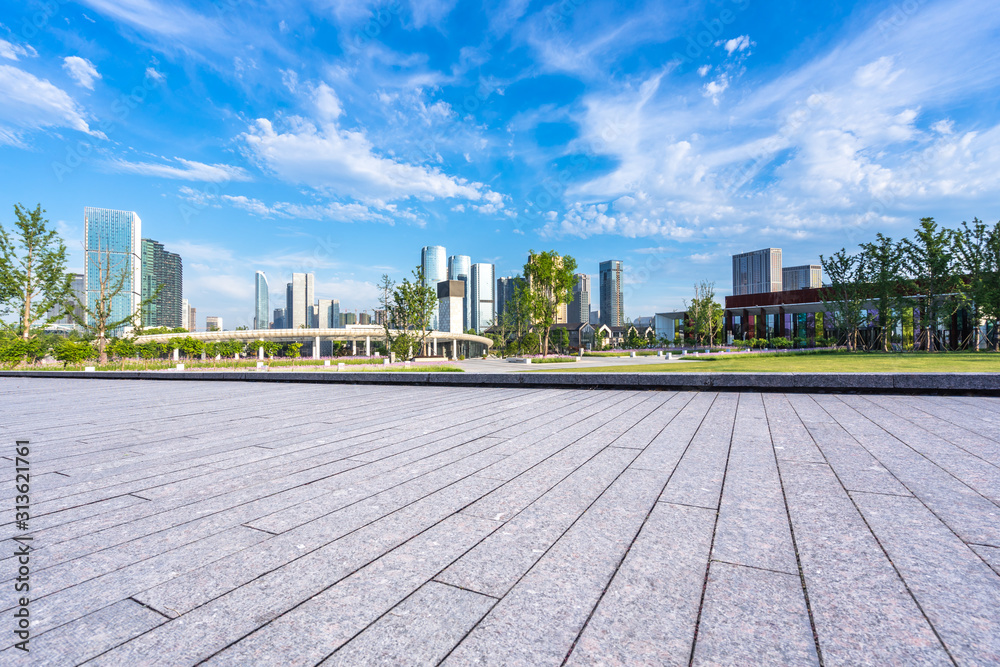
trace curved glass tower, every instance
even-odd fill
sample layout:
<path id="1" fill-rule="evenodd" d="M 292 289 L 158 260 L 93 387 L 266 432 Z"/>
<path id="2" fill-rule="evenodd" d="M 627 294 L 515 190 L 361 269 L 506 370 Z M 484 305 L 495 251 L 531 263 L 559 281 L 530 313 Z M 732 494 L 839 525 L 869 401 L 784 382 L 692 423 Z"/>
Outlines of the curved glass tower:
<path id="1" fill-rule="evenodd" d="M 429 287 L 437 294 L 437 284 L 448 279 L 445 246 L 424 246 L 421 251 L 421 267 L 424 278 L 424 284 Z M 430 318 L 430 327 L 435 330 L 439 327 L 437 308 Z"/>
<path id="2" fill-rule="evenodd" d="M 264 271 L 257 271 L 255 275 L 255 316 L 254 329 L 267 329 L 269 324 L 269 314 L 270 316 L 269 302 L 268 283 Z"/>
<path id="3" fill-rule="evenodd" d="M 454 280 L 463 281 L 465 288 L 465 296 L 463 299 L 463 333 L 470 328 L 471 314 L 470 281 L 471 273 L 471 257 L 463 255 L 450 256 L 448 262 L 448 280 Z"/>

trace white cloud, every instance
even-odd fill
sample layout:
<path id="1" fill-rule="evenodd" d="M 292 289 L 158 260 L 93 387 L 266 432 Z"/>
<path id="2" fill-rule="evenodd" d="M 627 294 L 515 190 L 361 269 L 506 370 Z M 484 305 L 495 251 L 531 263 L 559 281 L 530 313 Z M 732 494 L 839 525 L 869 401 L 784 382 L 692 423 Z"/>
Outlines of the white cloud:
<path id="1" fill-rule="evenodd" d="M 67 93 L 46 80 L 38 78 L 31 74 L 12 66 L 0 65 L 0 88 L 4 95 L 4 102 L 0 106 L 0 143 L 21 145 L 24 131 L 49 128 L 68 128 L 106 140 L 104 133 L 90 129 L 84 110 Z"/>
<path id="2" fill-rule="evenodd" d="M 315 120 L 294 116 L 286 120 L 284 130 L 277 130 L 271 120 L 260 118 L 241 137 L 253 159 L 285 181 L 306 185 L 328 195 L 349 196 L 366 202 L 399 200 L 412 197 L 424 200 L 443 198 L 457 198 L 477 202 L 485 199 L 486 206 L 496 205 L 495 194 L 482 184 L 447 175 L 439 169 L 408 163 L 396 158 L 381 156 L 363 131 L 345 129 L 340 124 L 343 108 L 334 90 L 325 83 L 314 88 L 312 100 L 316 115 Z"/>
<path id="3" fill-rule="evenodd" d="M 710 98 L 714 105 L 718 106 L 719 102 L 719 96 L 729 87 L 729 80 L 727 75 L 723 74 L 716 80 L 711 81 L 704 86 L 703 91 L 704 96 Z"/>
<path id="4" fill-rule="evenodd" d="M 89 60 L 76 56 L 69 56 L 64 59 L 63 68 L 72 79 L 80 86 L 88 89 L 93 90 L 95 80 L 102 78 L 94 65 Z"/>
<path id="5" fill-rule="evenodd" d="M 234 181 L 247 181 L 251 178 L 243 168 L 222 164 L 207 164 L 176 157 L 173 164 L 169 164 L 145 162 L 131 162 L 121 159 L 111 160 L 109 164 L 113 170 L 126 173 L 130 173 L 171 179 L 220 183 Z"/>
<path id="6" fill-rule="evenodd" d="M 14 44 L 0 38 L 0 57 L 12 60 L 18 60 L 20 56 L 31 57 L 37 56 L 37 52 L 29 45 L 22 45 Z"/>
<path id="7" fill-rule="evenodd" d="M 700 77 L 704 77 L 712 70 L 712 66 L 707 64 L 698 68 L 697 72 Z"/>
<path id="8" fill-rule="evenodd" d="M 166 79 L 166 75 L 164 73 L 160 72 L 153 67 L 148 67 L 145 71 L 146 77 L 151 79 L 161 84 Z"/>
<path id="9" fill-rule="evenodd" d="M 723 45 L 728 54 L 731 55 L 735 52 L 743 52 L 755 44 L 750 41 L 749 35 L 742 35 L 735 38 L 724 41 L 717 42 L 716 45 Z"/>

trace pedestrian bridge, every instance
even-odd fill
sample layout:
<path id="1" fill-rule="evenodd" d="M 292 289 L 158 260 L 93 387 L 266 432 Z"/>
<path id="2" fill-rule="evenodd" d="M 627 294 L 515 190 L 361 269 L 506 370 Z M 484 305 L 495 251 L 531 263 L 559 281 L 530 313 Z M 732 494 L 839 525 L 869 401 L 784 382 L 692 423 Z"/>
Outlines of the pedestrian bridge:
<path id="1" fill-rule="evenodd" d="M 169 333 L 137 336 L 136 343 L 153 342 L 168 344 L 173 340 L 189 337 L 204 342 L 241 341 L 250 342 L 258 340 L 282 342 L 298 342 L 303 344 L 303 352 L 317 359 L 321 356 L 325 342 L 339 341 L 349 345 L 353 355 L 372 356 L 374 344 L 384 340 L 385 332 L 383 326 L 371 325 L 349 325 L 344 328 L 317 328 L 216 331 Z M 420 351 L 422 355 L 456 358 L 460 355 L 468 357 L 478 357 L 493 345 L 493 340 L 483 336 L 455 332 L 429 331 L 424 342 L 424 350 Z M 403 332 L 393 331 L 394 335 Z"/>

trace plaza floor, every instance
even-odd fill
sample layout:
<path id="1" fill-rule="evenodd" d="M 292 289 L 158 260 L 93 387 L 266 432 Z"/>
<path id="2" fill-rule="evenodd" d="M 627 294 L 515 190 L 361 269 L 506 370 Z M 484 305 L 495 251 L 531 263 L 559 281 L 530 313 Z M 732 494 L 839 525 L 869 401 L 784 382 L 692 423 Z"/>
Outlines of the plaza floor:
<path id="1" fill-rule="evenodd" d="M 1 504 L 0 635 L 13 644 L 17 537 L 32 536 L 30 657 L 11 647 L 0 652 L 0 664 L 177 665 L 400 665 L 1000 664 L 1000 402 L 998 398 L 612 391 L 0 378 Z M 30 440 L 30 523 L 27 531 L 14 531 L 14 440 Z"/>

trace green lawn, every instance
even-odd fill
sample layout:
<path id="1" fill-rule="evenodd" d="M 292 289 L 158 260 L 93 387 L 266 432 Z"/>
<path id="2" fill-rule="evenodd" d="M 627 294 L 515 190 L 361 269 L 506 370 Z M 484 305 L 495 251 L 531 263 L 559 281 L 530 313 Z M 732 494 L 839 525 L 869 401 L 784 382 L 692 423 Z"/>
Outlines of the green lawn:
<path id="1" fill-rule="evenodd" d="M 737 354 L 709 357 L 677 363 L 608 366 L 583 368 L 540 370 L 534 372 L 640 373 L 661 372 L 835 372 L 846 373 L 873 372 L 1000 372 L 1000 355 L 992 352 L 898 353 L 856 353 L 832 352 L 765 354 Z"/>

